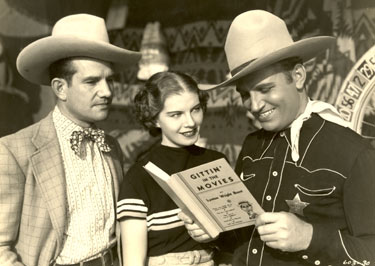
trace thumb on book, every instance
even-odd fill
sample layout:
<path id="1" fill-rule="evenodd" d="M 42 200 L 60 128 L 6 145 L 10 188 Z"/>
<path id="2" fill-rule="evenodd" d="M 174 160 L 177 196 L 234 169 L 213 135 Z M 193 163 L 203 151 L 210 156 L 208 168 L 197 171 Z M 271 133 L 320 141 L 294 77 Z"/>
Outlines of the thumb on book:
<path id="1" fill-rule="evenodd" d="M 194 223 L 191 217 L 190 217 L 185 213 L 182 211 L 178 213 L 178 217 L 186 224 L 192 224 Z"/>

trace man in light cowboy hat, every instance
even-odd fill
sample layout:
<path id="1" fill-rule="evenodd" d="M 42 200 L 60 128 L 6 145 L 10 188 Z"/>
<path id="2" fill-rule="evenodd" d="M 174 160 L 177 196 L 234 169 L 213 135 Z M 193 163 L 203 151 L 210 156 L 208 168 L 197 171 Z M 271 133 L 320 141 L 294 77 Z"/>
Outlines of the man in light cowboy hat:
<path id="1" fill-rule="evenodd" d="M 238 15 L 232 22 L 226 40 L 225 51 L 232 77 L 211 89 L 218 88 L 229 85 L 235 85 L 242 98 L 243 103 L 259 123 L 263 129 L 250 134 L 246 137 L 236 165 L 236 171 L 266 212 L 257 217 L 255 225 L 238 231 L 244 241 L 235 249 L 233 265 L 347 265 L 367 265 L 375 263 L 375 168 L 375 153 L 368 142 L 348 128 L 332 106 L 322 102 L 309 100 L 304 85 L 307 72 L 302 63 L 334 44 L 334 39 L 330 37 L 315 37 L 293 42 L 284 22 L 272 14 L 258 9 Z M 181 214 L 185 220 L 185 225 L 197 241 L 210 241 L 209 237 L 185 215 Z"/>
<path id="2" fill-rule="evenodd" d="M 96 122 L 103 120 L 107 117 L 112 97 L 112 92 L 114 69 L 134 65 L 141 58 L 139 53 L 120 48 L 110 44 L 104 20 L 98 17 L 86 14 L 77 14 L 62 18 L 55 25 L 50 36 L 35 41 L 22 50 L 17 59 L 17 68 L 24 78 L 36 84 L 50 85 L 57 99 L 56 107 L 48 116 L 39 122 L 14 134 L 0 139 L 0 266 L 13 265 L 41 266 L 54 265 L 112 265 L 118 262 L 116 246 L 115 204 L 118 191 L 118 185 L 122 178 L 121 152 L 116 141 L 94 126 Z"/>

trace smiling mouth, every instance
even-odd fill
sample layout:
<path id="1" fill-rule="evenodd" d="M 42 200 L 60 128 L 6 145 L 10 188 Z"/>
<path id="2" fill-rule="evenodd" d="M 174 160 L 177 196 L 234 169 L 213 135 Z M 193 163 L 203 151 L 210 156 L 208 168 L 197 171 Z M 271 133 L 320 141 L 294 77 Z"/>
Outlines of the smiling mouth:
<path id="1" fill-rule="evenodd" d="M 261 111 L 258 115 L 258 119 L 261 121 L 267 120 L 271 115 L 274 112 L 275 108 L 272 108 L 272 109 L 262 112 Z"/>
<path id="2" fill-rule="evenodd" d="M 196 127 L 194 130 L 193 128 L 193 130 L 181 133 L 179 133 L 186 137 L 190 137 L 195 136 L 198 130 L 197 129 Z"/>

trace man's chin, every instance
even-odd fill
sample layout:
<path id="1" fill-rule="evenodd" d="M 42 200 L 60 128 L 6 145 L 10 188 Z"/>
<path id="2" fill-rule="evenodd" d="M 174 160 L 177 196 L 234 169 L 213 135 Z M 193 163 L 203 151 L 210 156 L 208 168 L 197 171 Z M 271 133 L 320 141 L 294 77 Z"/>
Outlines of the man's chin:
<path id="1" fill-rule="evenodd" d="M 264 122 L 260 123 L 261 126 L 264 130 L 272 132 L 277 132 L 281 130 L 279 126 L 275 124 L 270 121 L 268 122 Z"/>
<path id="2" fill-rule="evenodd" d="M 109 112 L 102 112 L 98 114 L 93 118 L 93 122 L 99 122 L 107 119 L 109 115 Z"/>

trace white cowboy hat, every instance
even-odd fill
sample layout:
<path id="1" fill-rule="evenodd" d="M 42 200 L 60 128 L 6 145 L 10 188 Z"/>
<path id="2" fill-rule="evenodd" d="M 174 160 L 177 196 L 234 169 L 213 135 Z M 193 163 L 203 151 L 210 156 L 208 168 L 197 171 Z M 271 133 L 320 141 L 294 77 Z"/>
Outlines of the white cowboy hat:
<path id="1" fill-rule="evenodd" d="M 287 27 L 284 21 L 278 17 L 264 10 L 253 10 L 241 14 L 234 19 L 229 29 L 226 40 L 225 47 L 225 52 L 228 64 L 232 77 L 217 85 L 213 86 L 208 86 L 200 89 L 205 90 L 217 89 L 221 87 L 228 86 L 240 78 L 245 76 L 255 71 L 284 59 L 292 57 L 300 57 L 303 61 L 307 61 L 331 46 L 336 38 L 328 36 L 313 37 L 294 42 L 288 31 Z"/>
<path id="2" fill-rule="evenodd" d="M 99 17 L 87 14 L 77 14 L 64 17 L 56 22 L 52 30 L 52 35 L 35 41 L 24 48 L 17 57 L 17 68 L 19 72 L 23 77 L 31 82 L 42 85 L 50 85 L 49 72 L 49 66 L 54 62 L 64 58 L 79 56 L 88 57 L 114 63 L 115 69 L 121 69 L 136 64 L 141 57 L 141 53 L 124 49 L 111 44 L 110 43 L 104 19 Z"/>

